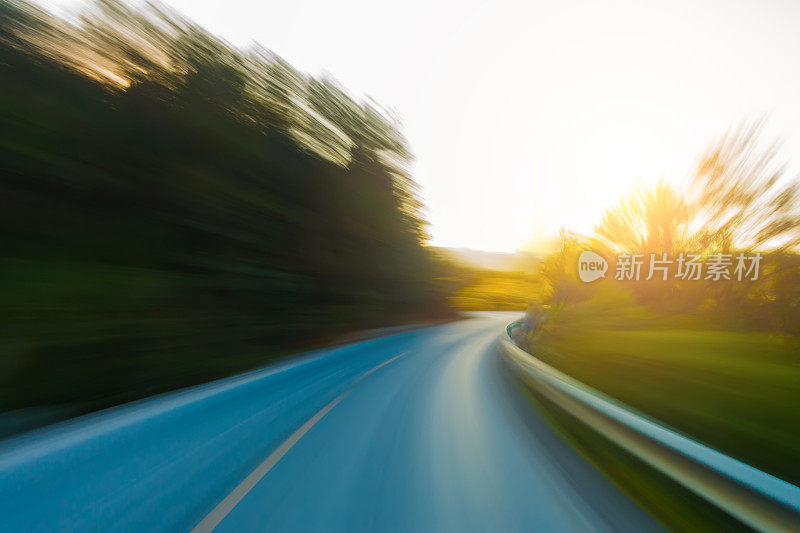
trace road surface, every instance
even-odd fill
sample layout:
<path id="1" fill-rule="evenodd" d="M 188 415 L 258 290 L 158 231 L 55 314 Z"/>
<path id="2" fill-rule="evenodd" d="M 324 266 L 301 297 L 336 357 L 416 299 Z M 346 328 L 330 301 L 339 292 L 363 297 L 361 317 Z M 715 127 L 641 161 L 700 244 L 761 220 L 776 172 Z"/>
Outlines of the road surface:
<path id="1" fill-rule="evenodd" d="M 514 315 L 486 313 L 454 323 L 388 336 L 305 355 L 269 368 L 85 417 L 0 443 L 0 531 L 200 531 L 235 532 L 260 531 L 638 531 L 659 530 L 659 526 L 559 438 L 518 390 L 502 365 L 496 346 L 497 337 Z"/>

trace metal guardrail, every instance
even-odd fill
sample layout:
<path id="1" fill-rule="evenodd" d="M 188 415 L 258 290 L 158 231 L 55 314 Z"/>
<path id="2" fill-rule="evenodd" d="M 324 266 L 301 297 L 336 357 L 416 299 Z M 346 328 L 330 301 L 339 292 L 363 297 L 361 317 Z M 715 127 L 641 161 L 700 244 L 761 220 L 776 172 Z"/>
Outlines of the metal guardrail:
<path id="1" fill-rule="evenodd" d="M 555 369 L 519 348 L 505 332 L 500 340 L 502 356 L 514 373 L 526 384 L 616 444 L 745 524 L 760 531 L 777 532 L 800 531 L 800 488 L 712 449 L 646 418 L 620 403 Z"/>

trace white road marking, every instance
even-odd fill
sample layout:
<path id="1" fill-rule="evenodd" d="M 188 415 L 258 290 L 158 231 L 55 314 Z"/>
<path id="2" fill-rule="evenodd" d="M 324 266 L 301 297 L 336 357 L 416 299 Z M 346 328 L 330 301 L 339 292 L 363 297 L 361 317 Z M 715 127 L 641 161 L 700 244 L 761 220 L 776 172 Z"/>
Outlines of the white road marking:
<path id="1" fill-rule="evenodd" d="M 380 364 L 368 371 L 358 378 L 358 379 L 353 386 L 361 381 L 376 371 L 385 366 L 389 364 L 408 352 L 404 352 Z"/>
<path id="2" fill-rule="evenodd" d="M 312 427 L 349 394 L 354 386 L 376 371 L 394 361 L 408 352 L 404 352 L 378 365 L 360 376 L 351 387 L 325 406 L 307 421 L 277 448 L 232 491 L 199 523 L 192 529 L 191 533 L 210 533 L 235 507 L 248 493 Z"/>

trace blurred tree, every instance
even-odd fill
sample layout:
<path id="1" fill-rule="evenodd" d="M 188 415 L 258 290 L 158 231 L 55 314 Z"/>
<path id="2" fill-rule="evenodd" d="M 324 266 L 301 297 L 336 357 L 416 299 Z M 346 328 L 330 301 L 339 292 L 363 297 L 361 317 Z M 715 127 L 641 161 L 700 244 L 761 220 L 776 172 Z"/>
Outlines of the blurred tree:
<path id="1" fill-rule="evenodd" d="M 639 184 L 615 206 L 605 212 L 595 231 L 599 241 L 565 234 L 562 249 L 545 261 L 543 273 L 552 291 L 549 301 L 555 304 L 581 301 L 596 297 L 595 292 L 580 284 L 574 271 L 578 253 L 584 249 L 602 250 L 607 245 L 608 259 L 620 252 L 660 255 L 665 252 L 673 262 L 679 253 L 715 254 L 758 253 L 763 255 L 758 279 L 731 279 L 683 281 L 671 276 L 666 280 L 610 281 L 618 290 L 631 290 L 640 303 L 657 306 L 658 310 L 679 313 L 701 313 L 728 327 L 757 328 L 793 332 L 800 332 L 800 296 L 795 288 L 800 286 L 800 264 L 796 248 L 800 243 L 800 182 L 785 175 L 784 167 L 776 163 L 776 146 L 765 148 L 759 139 L 762 121 L 733 130 L 714 143 L 700 158 L 686 195 L 661 181 L 650 187 Z"/>
<path id="2" fill-rule="evenodd" d="M 686 244 L 690 213 L 683 196 L 671 186 L 662 180 L 650 188 L 643 184 L 639 184 L 626 196 L 622 198 L 619 205 L 606 211 L 603 215 L 600 223 L 595 229 L 595 233 L 617 250 L 632 253 L 667 253 L 671 255 Z"/>
<path id="3" fill-rule="evenodd" d="M 785 249 L 795 248 L 800 242 L 800 181 L 785 176 L 785 166 L 777 161 L 777 144 L 764 147 L 759 137 L 764 121 L 757 121 L 732 130 L 710 146 L 700 158 L 690 186 L 690 192 L 700 228 L 696 237 L 706 248 L 727 252 L 734 248 L 748 248 L 777 247 Z"/>
<path id="4" fill-rule="evenodd" d="M 346 331 L 447 314 L 445 297 L 434 282 L 427 251 L 421 246 L 425 225 L 415 183 L 407 171 L 411 155 L 395 119 L 372 102 L 355 100 L 331 80 L 310 78 L 262 47 L 240 51 L 174 13 L 151 5 L 137 9 L 115 0 L 97 0 L 73 24 L 29 4 L 13 0 L 0 3 L 0 236 L 5 244 L 0 251 L 0 366 L 0 410 L 48 404 L 68 404 L 80 412 L 186 385 L 259 364 L 268 357 Z"/>

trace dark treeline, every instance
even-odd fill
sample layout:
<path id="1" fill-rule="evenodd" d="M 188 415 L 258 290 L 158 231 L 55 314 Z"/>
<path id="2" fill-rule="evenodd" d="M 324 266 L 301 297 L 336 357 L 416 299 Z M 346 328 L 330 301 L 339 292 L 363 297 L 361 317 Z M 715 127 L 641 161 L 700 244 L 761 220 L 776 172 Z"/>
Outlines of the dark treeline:
<path id="1" fill-rule="evenodd" d="M 137 11 L 115 2 L 100 2 L 73 20 L 63 20 L 22 2 L 0 2 L 0 284 L 1 411 L 48 405 L 68 405 L 72 412 L 106 406 L 243 369 L 302 345 L 307 346 L 346 330 L 427 318 L 447 312 L 430 275 L 429 259 L 421 245 L 424 228 L 414 184 L 406 170 L 410 155 L 392 117 L 376 105 L 352 99 L 331 80 L 306 76 L 263 48 L 239 51 L 177 15 L 152 6 Z"/>

